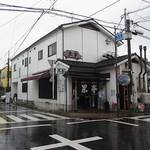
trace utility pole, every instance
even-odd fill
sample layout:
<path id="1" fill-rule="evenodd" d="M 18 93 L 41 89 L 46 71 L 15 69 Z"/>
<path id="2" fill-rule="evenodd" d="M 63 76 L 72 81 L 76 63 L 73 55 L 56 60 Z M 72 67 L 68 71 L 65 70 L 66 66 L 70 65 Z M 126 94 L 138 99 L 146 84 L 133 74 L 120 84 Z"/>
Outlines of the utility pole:
<path id="1" fill-rule="evenodd" d="M 115 65 L 116 79 L 116 92 L 117 106 L 117 117 L 119 117 L 119 105 L 118 92 L 119 94 L 118 85 L 118 80 L 117 82 L 118 77 L 118 73 L 117 66 L 118 68 L 117 63 L 117 46 L 116 33 L 116 26 L 114 26 L 115 42 Z"/>
<path id="2" fill-rule="evenodd" d="M 130 30 L 130 20 L 128 19 L 126 19 L 126 8 L 125 10 L 125 14 L 124 12 L 125 18 L 125 30 L 127 38 L 126 36 L 127 43 L 128 55 L 128 73 L 130 80 L 130 82 L 128 86 L 128 102 L 130 103 L 131 102 L 132 88 L 132 67 L 131 52 L 131 44 L 132 34 Z M 127 107 L 128 109 L 128 106 Z"/>
<path id="3" fill-rule="evenodd" d="M 9 86 L 10 88 L 9 83 L 10 72 L 9 67 L 10 69 L 10 64 L 9 60 L 10 62 L 9 57 L 9 50 L 8 52 L 8 56 L 7 69 L 7 92 L 9 92 Z"/>

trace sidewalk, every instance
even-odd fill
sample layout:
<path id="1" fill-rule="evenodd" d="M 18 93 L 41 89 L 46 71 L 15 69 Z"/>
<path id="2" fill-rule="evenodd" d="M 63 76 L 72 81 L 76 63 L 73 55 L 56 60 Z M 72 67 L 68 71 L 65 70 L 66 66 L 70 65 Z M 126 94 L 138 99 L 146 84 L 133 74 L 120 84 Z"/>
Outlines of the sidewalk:
<path id="1" fill-rule="evenodd" d="M 118 113 L 116 112 L 64 112 L 58 113 L 60 112 L 55 112 L 55 113 L 63 115 L 68 117 L 75 118 L 91 119 L 101 119 L 114 118 L 118 118 L 127 117 L 136 116 L 150 114 L 149 112 L 141 112 L 135 113 L 127 111 L 123 111 Z"/>
<path id="2" fill-rule="evenodd" d="M 34 105 L 20 104 L 16 104 L 23 107 L 29 108 L 33 110 L 44 111 L 44 112 L 48 112 L 64 116 L 72 118 L 90 119 L 100 119 L 115 118 L 129 117 L 134 116 L 144 115 L 149 114 L 150 116 L 150 112 L 132 112 L 128 110 L 129 111 L 120 111 L 117 113 L 118 112 L 113 112 L 97 111 L 90 110 L 88 111 L 80 111 L 82 110 L 75 112 L 71 112 L 55 111 L 49 111 L 38 109 L 35 107 L 32 106 Z"/>

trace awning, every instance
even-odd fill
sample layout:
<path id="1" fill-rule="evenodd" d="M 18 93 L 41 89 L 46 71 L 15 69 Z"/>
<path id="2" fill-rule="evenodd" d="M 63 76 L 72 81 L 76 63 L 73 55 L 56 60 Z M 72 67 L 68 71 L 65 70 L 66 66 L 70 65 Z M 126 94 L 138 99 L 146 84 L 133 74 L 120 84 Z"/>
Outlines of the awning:
<path id="1" fill-rule="evenodd" d="M 92 79 L 106 81 L 109 79 L 110 79 L 110 73 L 101 74 L 95 73 L 88 72 L 90 73 L 76 72 L 69 71 L 64 75 L 69 76 L 70 76 L 74 78 L 81 79 Z"/>
<path id="2" fill-rule="evenodd" d="M 34 80 L 38 80 L 42 78 L 45 78 L 50 76 L 49 71 L 48 69 L 47 71 L 45 71 L 33 74 L 32 75 L 21 79 L 21 82 L 25 81 Z"/>

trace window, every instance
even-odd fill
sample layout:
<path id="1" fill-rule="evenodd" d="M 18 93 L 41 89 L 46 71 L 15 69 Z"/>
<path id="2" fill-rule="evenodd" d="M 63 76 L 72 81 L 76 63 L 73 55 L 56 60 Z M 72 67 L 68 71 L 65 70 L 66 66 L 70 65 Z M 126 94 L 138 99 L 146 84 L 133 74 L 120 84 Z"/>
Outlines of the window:
<path id="1" fill-rule="evenodd" d="M 25 67 L 29 66 L 28 65 L 28 58 L 25 58 Z"/>
<path id="2" fill-rule="evenodd" d="M 31 64 L 31 57 L 29 57 L 29 64 Z"/>
<path id="3" fill-rule="evenodd" d="M 24 58 L 22 61 L 22 65 L 24 65 Z"/>
<path id="4" fill-rule="evenodd" d="M 16 70 L 16 64 L 14 64 L 13 69 L 15 73 Z"/>
<path id="5" fill-rule="evenodd" d="M 26 83 L 22 83 L 22 93 L 26 93 L 28 89 L 28 84 Z"/>
<path id="6" fill-rule="evenodd" d="M 38 51 L 38 60 L 44 59 L 43 58 L 43 50 L 39 50 L 41 51 Z"/>
<path id="7" fill-rule="evenodd" d="M 48 57 L 49 57 L 56 54 L 56 51 L 57 47 L 56 42 L 48 46 Z"/>

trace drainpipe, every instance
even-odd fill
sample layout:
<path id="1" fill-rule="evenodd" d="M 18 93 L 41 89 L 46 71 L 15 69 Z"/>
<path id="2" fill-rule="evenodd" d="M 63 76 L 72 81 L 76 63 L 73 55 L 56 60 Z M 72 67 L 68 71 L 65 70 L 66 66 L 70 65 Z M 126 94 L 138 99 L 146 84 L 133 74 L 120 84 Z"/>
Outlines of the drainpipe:
<path id="1" fill-rule="evenodd" d="M 62 59 L 64 59 L 64 28 L 62 27 L 61 31 L 62 29 Z"/>
<path id="2" fill-rule="evenodd" d="M 142 65 L 142 45 L 139 46 L 140 52 L 140 67 L 141 69 L 139 75 L 139 92 L 141 92 L 141 75 L 143 70 Z"/>
<path id="3" fill-rule="evenodd" d="M 144 62 L 145 60 L 144 65 L 145 72 L 143 74 L 143 87 L 145 92 L 146 92 L 146 88 L 145 75 L 147 72 L 146 59 L 146 51 L 147 47 L 145 46 L 143 47 L 144 51 Z"/>
<path id="4" fill-rule="evenodd" d="M 67 75 L 65 79 L 65 83 L 66 95 L 66 113 L 68 111 L 67 106 L 68 105 L 67 102 Z"/>

